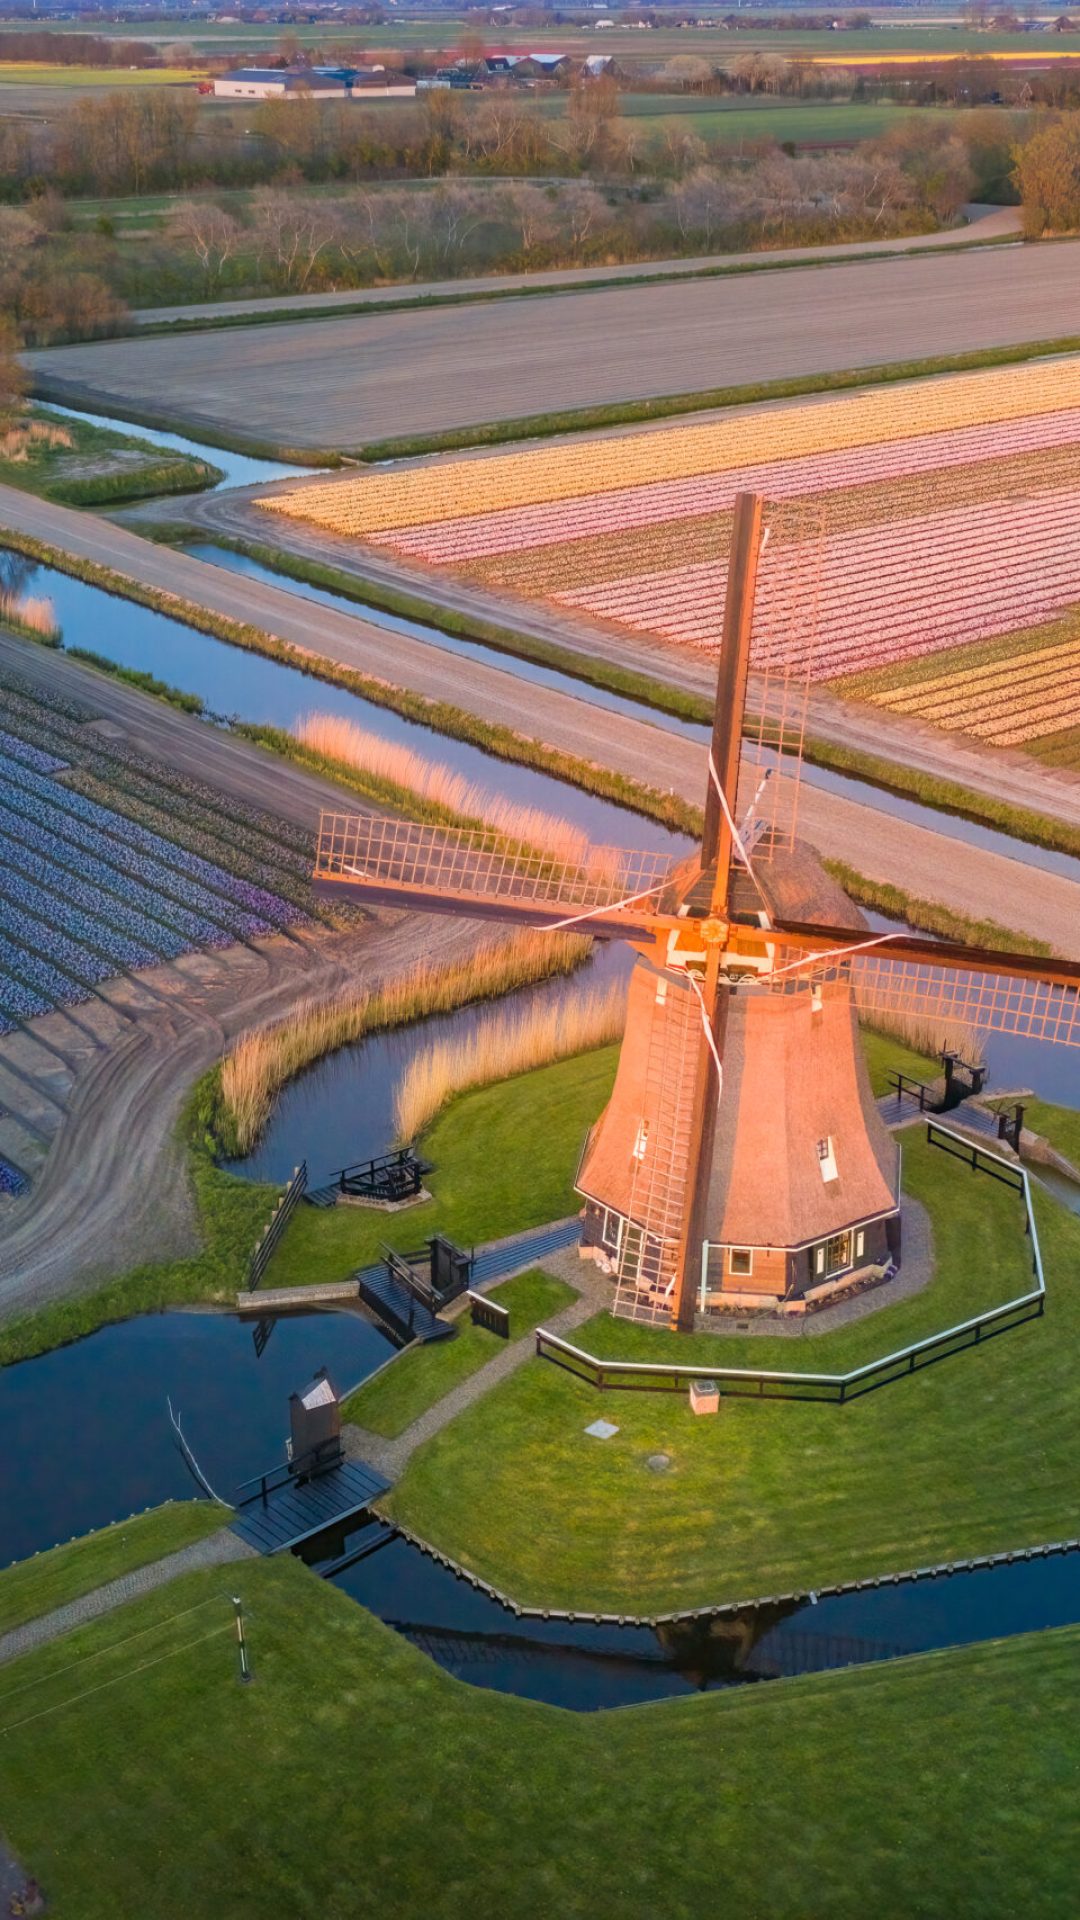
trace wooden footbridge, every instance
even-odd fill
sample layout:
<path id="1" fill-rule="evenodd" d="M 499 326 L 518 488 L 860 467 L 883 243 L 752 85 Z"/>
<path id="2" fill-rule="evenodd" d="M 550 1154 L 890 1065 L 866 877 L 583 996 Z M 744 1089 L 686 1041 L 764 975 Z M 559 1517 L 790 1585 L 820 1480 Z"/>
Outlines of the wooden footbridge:
<path id="1" fill-rule="evenodd" d="M 366 1462 L 338 1457 L 303 1478 L 294 1476 L 286 1464 L 258 1477 L 253 1490 L 238 1506 L 231 1530 L 260 1554 L 271 1555 L 292 1549 L 323 1532 L 367 1511 L 375 1500 L 388 1491 L 390 1483 Z"/>

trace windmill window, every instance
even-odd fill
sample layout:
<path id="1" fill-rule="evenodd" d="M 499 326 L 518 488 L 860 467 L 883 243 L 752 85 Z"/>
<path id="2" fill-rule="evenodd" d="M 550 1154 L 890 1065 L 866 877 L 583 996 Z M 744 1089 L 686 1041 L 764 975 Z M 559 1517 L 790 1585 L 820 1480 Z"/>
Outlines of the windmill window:
<path id="1" fill-rule="evenodd" d="M 832 1136 L 827 1136 L 819 1139 L 817 1143 L 817 1155 L 822 1178 L 824 1182 L 828 1183 L 838 1178 L 838 1171 L 836 1159 L 834 1141 Z"/>
<path id="2" fill-rule="evenodd" d="M 823 1002 L 822 990 L 820 985 L 813 985 L 811 989 L 811 1010 L 813 1016 L 822 1012 Z"/>
<path id="3" fill-rule="evenodd" d="M 648 1138 L 648 1121 L 642 1120 L 638 1125 L 633 1150 L 633 1157 L 639 1161 L 643 1161 L 645 1156 Z"/>
<path id="4" fill-rule="evenodd" d="M 753 1270 L 753 1249 L 748 1248 L 730 1247 L 729 1251 L 728 1268 L 731 1276 L 747 1278 L 752 1276 Z"/>
<path id="5" fill-rule="evenodd" d="M 655 999 L 657 1005 L 661 1006 L 665 1005 L 667 996 L 667 982 L 665 978 L 660 978 L 657 982 Z"/>

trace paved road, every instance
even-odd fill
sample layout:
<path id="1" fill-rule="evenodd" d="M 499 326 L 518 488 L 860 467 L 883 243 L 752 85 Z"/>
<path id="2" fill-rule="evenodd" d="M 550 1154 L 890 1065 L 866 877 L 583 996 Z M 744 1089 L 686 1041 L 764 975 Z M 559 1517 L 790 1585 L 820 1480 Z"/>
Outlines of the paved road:
<path id="1" fill-rule="evenodd" d="M 268 515 L 252 506 L 252 489 L 191 496 L 181 507 L 194 528 L 239 535 L 330 564 L 358 579 L 399 587 L 437 605 L 512 628 L 586 657 L 628 666 L 668 686 L 713 698 L 717 667 L 696 651 L 684 650 L 591 621 L 587 614 L 491 591 L 456 578 L 450 571 L 412 567 L 383 549 L 367 548 L 294 520 Z M 807 731 L 818 739 L 897 761 L 902 765 L 970 787 L 973 791 L 1080 826 L 1080 777 L 1064 769 L 1046 769 L 1024 753 L 987 749 L 971 738 L 942 732 L 887 711 L 846 703 L 820 687 L 810 693 Z M 750 707 L 767 706 L 751 678 Z M 177 518 L 177 502 L 162 503 L 166 518 Z M 159 509 L 157 503 L 143 510 L 150 517 Z"/>
<path id="2" fill-rule="evenodd" d="M 703 747 L 646 721 L 627 718 L 563 692 L 529 686 L 526 707 L 520 679 L 510 669 L 469 662 L 441 648 L 304 599 L 286 590 L 231 573 L 172 549 L 152 546 L 130 530 L 0 487 L 0 521 L 106 561 L 140 579 L 242 619 L 251 620 L 288 641 L 520 730 L 524 721 L 530 733 L 575 754 L 701 802 L 706 776 Z M 801 810 L 803 832 L 824 854 L 846 859 L 865 874 L 1045 938 L 1061 953 L 1080 953 L 1080 887 L 1001 855 L 976 850 L 939 833 L 898 821 L 858 803 L 804 786 Z M 39 673 L 72 665 L 41 650 L 34 655 Z M 238 744 L 211 734 L 205 749 L 209 757 Z"/>
<path id="3" fill-rule="evenodd" d="M 161 408 L 166 396 L 170 421 L 213 435 L 223 430 L 294 447 L 356 449 L 371 440 L 543 413 L 1065 336 L 1077 330 L 1078 254 L 1065 244 L 1040 248 L 967 250 L 769 274 L 611 289 L 448 308 L 96 343 L 36 351 L 26 358 L 53 397 L 107 411 Z"/>
<path id="4" fill-rule="evenodd" d="M 719 269 L 749 267 L 763 270 L 796 262 L 812 263 L 837 259 L 865 258 L 992 241 L 1006 243 L 1018 239 L 1021 231 L 1020 210 L 972 203 L 964 209 L 969 224 L 940 233 L 812 248 L 796 248 L 631 263 L 623 266 L 555 269 L 532 273 L 502 274 L 308 294 L 284 294 L 133 310 L 131 318 L 136 325 L 152 325 L 171 320 L 193 321 L 240 315 L 261 319 L 283 312 L 306 314 L 360 306 L 374 308 L 402 301 L 508 293 L 525 288 L 585 287 L 595 283 L 709 273 Z"/>

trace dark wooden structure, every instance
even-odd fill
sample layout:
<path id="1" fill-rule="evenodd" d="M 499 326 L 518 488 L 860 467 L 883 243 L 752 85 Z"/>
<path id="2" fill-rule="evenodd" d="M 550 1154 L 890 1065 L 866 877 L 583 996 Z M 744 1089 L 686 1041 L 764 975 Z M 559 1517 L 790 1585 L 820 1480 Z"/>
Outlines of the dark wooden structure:
<path id="1" fill-rule="evenodd" d="M 263 1555 L 286 1551 L 363 1511 L 389 1489 L 389 1482 L 367 1463 L 343 1459 L 337 1453 L 323 1464 L 313 1462 L 313 1470 L 305 1477 L 297 1477 L 285 1463 L 245 1484 L 255 1489 L 238 1503 L 232 1531 Z"/>

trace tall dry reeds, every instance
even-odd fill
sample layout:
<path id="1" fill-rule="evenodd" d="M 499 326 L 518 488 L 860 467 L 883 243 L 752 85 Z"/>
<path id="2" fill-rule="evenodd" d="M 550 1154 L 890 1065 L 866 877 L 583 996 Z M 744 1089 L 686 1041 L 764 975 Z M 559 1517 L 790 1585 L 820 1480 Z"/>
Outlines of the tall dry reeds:
<path id="1" fill-rule="evenodd" d="M 985 1040 L 979 1030 L 963 1022 L 912 1011 L 895 1010 L 890 1012 L 876 1012 L 864 1019 L 863 1024 L 873 1030 L 901 1041 L 914 1052 L 936 1060 L 944 1050 L 954 1051 L 970 1064 L 981 1065 L 985 1059 Z"/>
<path id="2" fill-rule="evenodd" d="M 222 1063 L 217 1131 L 219 1148 L 230 1157 L 250 1152 L 280 1090 L 292 1077 L 322 1057 L 367 1035 L 484 999 L 493 998 L 557 974 L 569 973 L 586 959 L 593 943 L 585 937 L 567 934 L 549 935 L 528 931 L 482 947 L 464 959 L 439 967 L 425 961 L 375 992 L 359 992 L 321 1003 L 302 1002 L 283 1020 L 242 1037 Z"/>
<path id="3" fill-rule="evenodd" d="M 56 618 L 54 605 L 48 598 L 0 591 L 0 623 L 50 645 L 58 645 L 61 638 L 61 628 Z"/>
<path id="4" fill-rule="evenodd" d="M 519 1014 L 503 1012 L 485 1019 L 473 1033 L 459 1040 L 441 1042 L 412 1058 L 395 1097 L 395 1128 L 399 1142 L 415 1141 L 447 1102 L 457 1094 L 502 1080 L 609 1043 L 622 1035 L 626 1014 L 626 986 L 617 982 L 607 989 L 586 991 L 550 1007 L 535 1006 Z"/>
<path id="5" fill-rule="evenodd" d="M 0 459 L 12 463 L 21 464 L 28 460 L 33 449 L 71 448 L 74 443 L 71 431 L 59 425 L 41 421 L 24 421 L 14 423 L 0 433 Z"/>
<path id="6" fill-rule="evenodd" d="M 442 763 L 432 761 L 402 745 L 381 739 L 347 720 L 316 712 L 298 720 L 293 734 L 303 746 L 325 758 L 362 771 L 460 819 L 488 827 L 505 840 L 551 856 L 565 865 L 606 864 L 611 858 L 609 850 L 596 848 L 569 820 L 515 803 L 487 790 Z"/>

